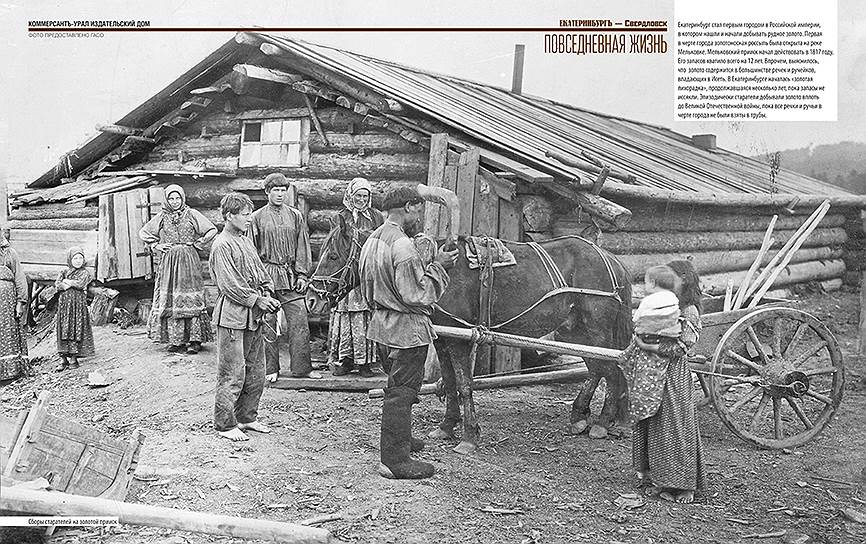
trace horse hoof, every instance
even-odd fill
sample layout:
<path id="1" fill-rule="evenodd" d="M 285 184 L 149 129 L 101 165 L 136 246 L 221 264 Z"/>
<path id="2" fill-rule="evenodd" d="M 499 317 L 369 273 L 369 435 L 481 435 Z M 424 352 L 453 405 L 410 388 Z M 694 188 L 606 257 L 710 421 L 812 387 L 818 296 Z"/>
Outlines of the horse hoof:
<path id="1" fill-rule="evenodd" d="M 437 440 L 449 440 L 454 438 L 453 433 L 449 433 L 439 428 L 437 428 L 429 433 L 428 436 L 429 438 Z"/>
<path id="2" fill-rule="evenodd" d="M 603 439 L 607 437 L 608 433 L 607 429 L 599 425 L 593 425 L 590 429 L 589 433 L 589 437 L 593 439 Z"/>
<path id="3" fill-rule="evenodd" d="M 570 425 L 569 430 L 570 434 L 578 435 L 584 433 L 588 426 L 589 426 L 587 420 L 580 420 L 575 422 Z"/>
<path id="4" fill-rule="evenodd" d="M 477 448 L 478 447 L 470 442 L 462 441 L 453 449 L 454 452 L 463 455 L 468 455 L 474 453 Z"/>

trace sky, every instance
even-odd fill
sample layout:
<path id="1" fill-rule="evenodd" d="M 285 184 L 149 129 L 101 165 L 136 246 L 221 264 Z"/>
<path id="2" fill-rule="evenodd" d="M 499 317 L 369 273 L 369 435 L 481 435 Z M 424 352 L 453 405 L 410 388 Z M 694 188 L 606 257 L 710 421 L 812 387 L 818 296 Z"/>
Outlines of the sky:
<path id="1" fill-rule="evenodd" d="M 95 125 L 112 123 L 147 99 L 234 35 L 234 31 L 216 32 L 105 33 L 103 38 L 28 37 L 26 21 L 46 19 L 148 19 L 153 27 L 206 26 L 376 27 L 391 26 L 431 27 L 557 26 L 560 19 L 667 20 L 673 29 L 674 0 L 633 2 L 625 0 L 493 1 L 441 0 L 422 2 L 415 0 L 353 1 L 319 0 L 315 2 L 283 0 L 233 2 L 225 0 L 135 1 L 0 0 L 0 126 L 0 178 L 14 184 L 31 181 L 55 164 L 58 158 L 96 134 Z M 866 141 L 866 1 L 838 0 L 839 24 L 838 63 L 838 120 L 834 122 L 740 122 L 675 122 L 673 109 L 674 63 L 672 30 L 667 33 L 668 53 L 649 55 L 556 55 L 543 53 L 543 32 L 339 32 L 291 33 L 295 37 L 503 87 L 510 87 L 514 44 L 526 44 L 523 93 L 542 96 L 597 111 L 664 126 L 685 134 L 717 133 L 719 146 L 749 155 L 844 141 Z M 832 0 L 815 0 L 818 5 Z"/>

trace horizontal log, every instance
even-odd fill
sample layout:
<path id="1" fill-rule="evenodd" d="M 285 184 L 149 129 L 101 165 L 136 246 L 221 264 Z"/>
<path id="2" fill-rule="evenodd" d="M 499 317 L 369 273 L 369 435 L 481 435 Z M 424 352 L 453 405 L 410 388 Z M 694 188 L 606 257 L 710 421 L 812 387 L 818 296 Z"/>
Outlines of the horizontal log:
<path id="1" fill-rule="evenodd" d="M 703 232 L 671 233 L 649 232 L 627 232 L 603 233 L 598 240 L 599 245 L 617 255 L 652 253 L 677 253 L 699 251 L 713 251 L 760 248 L 764 232 Z M 847 239 L 846 230 L 839 228 L 821 228 L 815 230 L 804 243 L 804 247 L 834 246 L 844 244 Z M 776 240 L 771 249 L 781 248 L 795 230 L 776 230 L 773 235 Z"/>
<path id="2" fill-rule="evenodd" d="M 686 253 L 681 252 L 673 253 L 660 253 L 617 256 L 618 260 L 628 269 L 632 281 L 641 282 L 647 269 L 653 266 L 666 263 L 673 260 L 685 259 L 690 260 L 699 274 L 717 273 L 748 269 L 757 257 L 758 249 L 748 250 L 714 251 Z M 812 248 L 802 248 L 793 255 L 792 262 L 796 263 L 817 260 L 828 260 L 841 258 L 845 252 L 841 249 L 823 246 Z M 765 255 L 761 266 L 767 265 L 775 253 L 771 252 Z"/>
<path id="3" fill-rule="evenodd" d="M 675 211 L 665 211 L 664 207 L 629 207 L 632 212 L 632 218 L 624 230 L 630 232 L 668 232 L 731 231 L 765 231 L 772 216 L 756 215 L 745 213 L 725 213 L 715 209 L 704 207 L 680 207 Z M 577 213 L 565 215 L 558 215 L 554 218 L 553 231 L 555 235 L 565 235 L 579 223 Z M 780 215 L 774 229 L 797 229 L 805 220 L 807 215 Z M 845 216 L 841 214 L 828 214 L 822 219 L 819 228 L 840 227 L 845 224 Z"/>
<path id="4" fill-rule="evenodd" d="M 51 264 L 29 263 L 21 263 L 23 271 L 26 277 L 32 281 L 47 282 L 54 282 L 61 272 L 68 268 L 66 264 Z M 96 277 L 96 270 L 94 266 L 88 266 L 87 269 L 93 277 Z"/>
<path id="5" fill-rule="evenodd" d="M 424 153 L 422 147 L 389 132 L 381 133 L 350 134 L 338 132 L 332 132 L 323 126 L 330 146 L 325 146 L 321 136 L 316 133 L 311 133 L 309 137 L 309 145 L 311 153 L 327 153 L 331 152 L 350 153 L 364 152 L 364 154 L 387 153 Z"/>
<path id="6" fill-rule="evenodd" d="M 134 165 L 135 170 L 141 170 L 174 171 L 180 173 L 217 173 L 235 175 L 238 169 L 238 156 L 232 157 L 218 157 L 200 158 L 182 162 L 176 159 L 168 160 L 144 160 Z"/>
<path id="7" fill-rule="evenodd" d="M 331 543 L 331 536 L 327 530 L 298 524 L 258 519 L 244 518 L 134 503 L 49 491 L 34 490 L 4 486 L 0 495 L 0 510 L 48 516 L 61 516 L 84 517 L 107 516 L 115 517 L 123 524 L 164 528 L 238 538 L 295 544 Z"/>
<path id="8" fill-rule="evenodd" d="M 97 231 L 47 231 L 27 229 L 11 230 L 10 244 L 16 251 L 22 263 L 51 264 L 66 264 L 66 253 L 70 246 L 81 246 L 85 253 L 85 257 L 90 264 L 94 264 L 97 253 Z"/>
<path id="9" fill-rule="evenodd" d="M 846 269 L 843 260 L 834 260 L 830 261 L 812 261 L 788 265 L 771 286 L 778 288 L 806 282 L 827 280 L 835 278 L 841 278 L 844 274 Z M 745 271 L 739 271 L 734 273 L 714 274 L 706 275 L 701 278 L 701 284 L 705 293 L 715 295 L 724 294 L 729 277 L 736 286 L 741 282 Z"/>
<path id="10" fill-rule="evenodd" d="M 238 178 L 232 181 L 226 181 L 199 183 L 184 182 L 180 184 L 186 192 L 188 205 L 195 207 L 214 208 L 218 206 L 221 199 L 227 192 L 236 191 L 245 192 L 255 199 L 264 199 L 263 188 L 263 179 Z M 298 173 L 286 170 L 282 172 L 295 184 L 299 192 L 313 208 L 342 208 L 342 202 L 345 191 L 349 183 L 349 179 L 311 179 L 303 177 L 297 177 Z M 378 203 L 387 188 L 397 185 L 417 186 L 417 182 L 408 180 L 380 180 L 370 179 L 374 192 L 374 204 Z"/>
<path id="11" fill-rule="evenodd" d="M 12 229 L 56 230 L 74 230 L 81 231 L 96 230 L 98 227 L 98 218 L 81 218 L 71 217 L 69 218 L 39 219 L 13 220 L 8 221 L 7 226 Z"/>
<path id="12" fill-rule="evenodd" d="M 156 162 L 174 160 L 178 158 L 178 152 L 182 152 L 186 159 L 195 159 L 213 157 L 233 157 L 237 159 L 240 149 L 240 133 L 234 134 L 216 135 L 209 137 L 201 137 L 201 135 L 182 137 L 178 139 L 165 140 L 147 154 L 142 160 Z"/>
<path id="13" fill-rule="evenodd" d="M 674 204 L 702 205 L 728 207 L 760 207 L 765 206 L 776 207 L 815 208 L 826 200 L 830 200 L 831 206 L 853 208 L 866 208 L 866 195 L 844 194 L 823 195 L 819 194 L 810 195 L 783 193 L 772 194 L 760 193 L 709 193 L 658 189 L 615 182 L 608 182 L 602 190 L 602 195 L 615 199 L 619 197 L 652 200 Z"/>
<path id="14" fill-rule="evenodd" d="M 472 379 L 472 391 L 543 384 L 550 383 L 564 383 L 585 380 L 589 373 L 584 363 L 578 363 L 574 368 L 552 371 L 478 378 Z M 418 394 L 423 395 L 434 394 L 436 390 L 436 383 L 423 384 Z M 384 398 L 384 391 L 380 389 L 371 389 L 368 394 L 369 398 Z"/>
<path id="15" fill-rule="evenodd" d="M 98 218 L 99 213 L 98 206 L 84 206 L 83 202 L 76 205 L 61 204 L 57 205 L 51 204 L 14 208 L 9 215 L 9 219 L 18 221 L 71 218 Z"/>
<path id="16" fill-rule="evenodd" d="M 109 133 L 128 136 L 131 135 L 142 135 L 143 129 L 110 124 L 97 124 L 96 129 L 101 132 Z"/>

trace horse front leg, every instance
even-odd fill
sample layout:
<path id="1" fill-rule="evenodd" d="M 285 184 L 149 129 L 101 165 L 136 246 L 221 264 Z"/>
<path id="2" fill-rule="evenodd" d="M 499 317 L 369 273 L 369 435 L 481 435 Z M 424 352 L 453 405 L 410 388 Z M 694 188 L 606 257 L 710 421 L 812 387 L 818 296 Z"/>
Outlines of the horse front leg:
<path id="1" fill-rule="evenodd" d="M 463 428 L 462 441 L 452 450 L 459 454 L 471 454 L 476 450 L 480 433 L 480 427 L 477 420 L 472 391 L 472 374 L 474 367 L 474 361 L 477 351 L 475 343 L 466 357 L 455 357 L 451 360 L 457 363 L 452 366 L 455 372 L 458 394 L 463 407 Z M 456 348 L 454 355 L 459 355 Z"/>
<path id="2" fill-rule="evenodd" d="M 444 417 L 438 428 L 429 433 L 429 437 L 435 439 L 454 439 L 454 427 L 461 421 L 459 397 L 454 366 L 455 357 L 452 352 L 453 346 L 451 342 L 444 342 L 437 351 L 442 377 L 442 385 L 444 390 L 446 407 Z"/>

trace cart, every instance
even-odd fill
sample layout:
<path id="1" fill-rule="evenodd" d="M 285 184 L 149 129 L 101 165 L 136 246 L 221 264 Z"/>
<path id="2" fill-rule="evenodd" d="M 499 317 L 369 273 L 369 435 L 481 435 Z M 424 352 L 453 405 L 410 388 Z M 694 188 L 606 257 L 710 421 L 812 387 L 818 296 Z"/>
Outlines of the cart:
<path id="1" fill-rule="evenodd" d="M 822 322 L 806 312 L 790 307 L 790 301 L 766 298 L 755 308 L 723 311 L 723 297 L 705 298 L 702 332 L 690 355 L 690 367 L 725 425 L 739 437 L 760 447 L 777 449 L 788 448 L 804 444 L 818 434 L 831 420 L 841 401 L 844 384 L 844 370 L 841 352 L 834 336 Z M 437 334 L 479 343 L 534 349 L 607 361 L 613 364 L 622 352 L 618 350 L 531 338 L 485 330 L 435 326 Z M 521 385 L 550 382 L 540 372 L 538 381 L 522 380 Z"/>
<path id="2" fill-rule="evenodd" d="M 842 399 L 844 384 L 843 358 L 836 339 L 826 325 L 808 313 L 789 306 L 789 301 L 768 298 L 755 308 L 721 312 L 723 297 L 707 298 L 700 341 L 692 348 L 691 366 L 719 416 L 727 427 L 739 437 L 760 447 L 779 449 L 802 445 L 812 439 L 830 422 Z"/>

